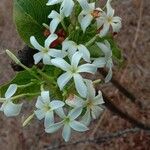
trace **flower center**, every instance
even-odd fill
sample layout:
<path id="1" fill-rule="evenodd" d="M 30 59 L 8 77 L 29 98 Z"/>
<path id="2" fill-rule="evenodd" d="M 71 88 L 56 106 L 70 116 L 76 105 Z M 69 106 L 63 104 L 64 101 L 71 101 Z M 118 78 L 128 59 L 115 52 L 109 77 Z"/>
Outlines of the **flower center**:
<path id="1" fill-rule="evenodd" d="M 108 23 L 112 23 L 112 17 L 108 17 L 107 19 Z"/>
<path id="2" fill-rule="evenodd" d="M 45 48 L 43 48 L 42 51 L 44 53 L 48 53 L 49 49 Z"/>
<path id="3" fill-rule="evenodd" d="M 65 123 L 69 123 L 70 122 L 70 118 L 68 117 L 67 116 L 64 120 Z"/>
<path id="4" fill-rule="evenodd" d="M 49 111 L 51 108 L 48 104 L 45 104 L 44 107 L 45 112 Z"/>
<path id="5" fill-rule="evenodd" d="M 74 73 L 73 74 L 77 72 L 78 68 L 77 70 L 77 67 L 71 67 L 70 71 L 72 72 L 70 73 Z"/>
<path id="6" fill-rule="evenodd" d="M 88 108 L 92 108 L 93 104 L 91 100 L 88 100 L 86 104 L 86 105 Z"/>

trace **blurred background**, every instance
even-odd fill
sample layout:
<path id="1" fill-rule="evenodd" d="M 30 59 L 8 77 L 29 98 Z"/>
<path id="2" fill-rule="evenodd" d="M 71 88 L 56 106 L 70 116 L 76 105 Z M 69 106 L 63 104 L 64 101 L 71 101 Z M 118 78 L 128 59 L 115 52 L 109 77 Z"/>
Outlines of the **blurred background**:
<path id="1" fill-rule="evenodd" d="M 91 130 L 86 133 L 80 134 L 74 134 L 71 140 L 68 144 L 64 143 L 59 133 L 51 135 L 44 133 L 43 124 L 35 119 L 30 125 L 24 128 L 22 126 L 22 120 L 29 115 L 32 109 L 32 105 L 24 104 L 24 109 L 19 117 L 7 119 L 1 112 L 0 115 L 0 150 L 51 150 L 49 149 L 73 150 L 77 149 L 84 150 L 150 150 L 150 132 L 144 129 L 150 125 L 150 49 L 150 0 L 113 0 L 113 6 L 116 10 L 116 15 L 120 16 L 123 20 L 123 27 L 120 33 L 115 37 L 121 49 L 122 49 L 125 60 L 124 64 L 121 68 L 116 66 L 114 68 L 114 78 L 124 87 L 134 95 L 135 95 L 136 99 L 134 103 L 120 93 L 111 82 L 102 88 L 104 93 L 106 93 L 113 103 L 118 108 L 128 116 L 134 117 L 135 123 L 132 122 L 126 117 L 121 116 L 118 112 L 106 108 L 100 118 L 92 123 Z M 15 74 L 10 65 L 10 60 L 4 52 L 7 48 L 15 52 L 14 53 L 23 48 L 24 44 L 19 37 L 16 31 L 12 16 L 12 0 L 7 1 L 5 0 L 0 0 L 0 84 L 2 84 L 10 79 Z M 137 125 L 140 121 L 143 125 L 142 129 Z M 100 0 L 100 4 L 106 1 L 104 0 Z"/>

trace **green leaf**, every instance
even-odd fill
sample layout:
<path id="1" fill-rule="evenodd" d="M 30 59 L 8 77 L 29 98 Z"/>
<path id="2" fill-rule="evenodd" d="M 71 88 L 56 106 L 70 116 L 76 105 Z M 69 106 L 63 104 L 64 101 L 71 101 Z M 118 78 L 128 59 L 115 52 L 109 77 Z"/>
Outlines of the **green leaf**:
<path id="1" fill-rule="evenodd" d="M 30 83 L 32 82 L 35 83 L 27 87 L 23 88 L 19 88 L 17 89 L 17 93 L 15 94 L 32 93 L 36 93 L 40 91 L 40 86 L 39 81 L 36 80 L 29 72 L 25 70 L 26 71 L 22 71 L 16 74 L 16 75 L 10 82 L 6 84 L 1 86 L 0 89 L 0 96 L 3 97 L 4 97 L 4 95 L 10 84 L 25 85 Z M 30 96 L 32 97 L 28 97 L 28 98 L 32 98 L 35 96 Z"/>
<path id="2" fill-rule="evenodd" d="M 50 13 L 53 7 L 46 6 L 47 0 L 14 0 L 13 15 L 16 26 L 17 29 L 20 36 L 26 44 L 27 44 L 32 47 L 30 43 L 30 38 L 31 36 L 35 36 L 40 44 L 43 44 L 45 39 L 44 34 L 43 34 L 45 29 L 42 24 L 44 23 L 49 24 L 49 21 L 48 16 Z"/>
<path id="3" fill-rule="evenodd" d="M 113 55 L 113 59 L 119 64 L 122 64 L 123 62 L 123 58 L 121 49 L 119 48 L 116 42 L 116 41 L 110 39 L 109 41 L 111 45 Z"/>
<path id="4" fill-rule="evenodd" d="M 108 36 L 102 38 L 98 38 L 96 42 L 104 42 L 106 40 L 110 43 L 113 55 L 113 59 L 118 63 L 121 64 L 123 63 L 123 59 L 121 50 L 118 46 L 116 42 L 113 38 L 114 37 Z M 90 52 L 91 56 L 92 57 L 94 58 L 101 57 L 103 54 L 99 47 L 98 47 L 96 43 L 94 44 L 88 48 Z"/>
<path id="5" fill-rule="evenodd" d="M 91 52 L 90 53 L 92 58 L 97 58 L 102 56 L 102 52 L 98 46 L 96 45 L 98 44 L 95 44 L 91 46 L 87 49 Z"/>

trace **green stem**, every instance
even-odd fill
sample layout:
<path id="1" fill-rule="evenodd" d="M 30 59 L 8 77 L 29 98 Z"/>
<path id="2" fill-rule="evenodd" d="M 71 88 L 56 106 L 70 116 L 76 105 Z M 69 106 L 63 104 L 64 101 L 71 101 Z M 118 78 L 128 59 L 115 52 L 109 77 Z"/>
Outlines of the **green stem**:
<path id="1" fill-rule="evenodd" d="M 54 84 L 56 84 L 56 82 L 54 82 L 54 78 L 49 76 L 43 72 L 39 69 L 37 69 L 37 71 L 44 79 L 49 81 Z"/>
<path id="2" fill-rule="evenodd" d="M 17 85 L 18 88 L 24 88 L 34 85 L 34 83 L 32 82 L 29 83 L 24 85 Z"/>
<path id="3" fill-rule="evenodd" d="M 85 44 L 86 48 L 87 47 L 91 45 L 95 42 L 99 35 L 97 33 L 92 39 Z"/>
<path id="4" fill-rule="evenodd" d="M 43 80 L 47 80 L 45 82 L 49 88 L 49 89 L 53 90 L 51 92 L 53 93 L 55 97 L 60 98 L 62 98 L 62 94 L 57 85 L 57 82 L 53 79 L 55 78 L 51 77 L 44 73 L 40 70 L 38 68 L 37 72 L 45 79 Z"/>
<path id="5" fill-rule="evenodd" d="M 37 79 L 41 81 L 41 80 L 32 70 L 21 63 L 19 65 L 26 70 L 33 76 Z"/>
<path id="6" fill-rule="evenodd" d="M 61 24 L 62 26 L 65 31 L 67 32 L 67 28 L 63 20 L 62 19 Z"/>
<path id="7" fill-rule="evenodd" d="M 38 93 L 30 93 L 22 94 L 12 97 L 11 96 L 11 100 L 14 100 L 25 97 L 26 96 L 36 96 L 40 94 L 40 92 L 36 92 Z"/>
<path id="8" fill-rule="evenodd" d="M 25 66 L 25 65 L 20 62 L 20 61 L 11 51 L 7 50 L 6 51 L 6 52 L 8 55 L 15 63 L 19 65 L 26 70 L 33 76 L 39 80 L 41 81 L 41 79 L 29 68 Z"/>
<path id="9" fill-rule="evenodd" d="M 47 29 L 49 30 L 49 26 L 45 23 L 41 24 Z"/>

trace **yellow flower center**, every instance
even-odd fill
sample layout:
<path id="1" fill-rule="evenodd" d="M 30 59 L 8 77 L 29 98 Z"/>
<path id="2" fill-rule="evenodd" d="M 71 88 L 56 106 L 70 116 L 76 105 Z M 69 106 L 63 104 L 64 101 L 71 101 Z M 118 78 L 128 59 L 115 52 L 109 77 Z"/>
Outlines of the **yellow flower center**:
<path id="1" fill-rule="evenodd" d="M 76 73 L 78 69 L 75 67 L 71 67 L 70 71 L 72 72 L 70 73 Z"/>
<path id="2" fill-rule="evenodd" d="M 46 112 L 50 110 L 52 108 L 47 104 L 45 104 L 44 107 L 44 111 Z"/>
<path id="3" fill-rule="evenodd" d="M 86 105 L 88 108 L 92 108 L 93 106 L 93 102 L 90 100 L 88 100 L 86 104 Z"/>
<path id="4" fill-rule="evenodd" d="M 112 17 L 108 17 L 107 19 L 108 23 L 112 23 Z"/>
<path id="5" fill-rule="evenodd" d="M 42 51 L 44 53 L 48 53 L 49 49 L 45 48 L 43 48 Z"/>

